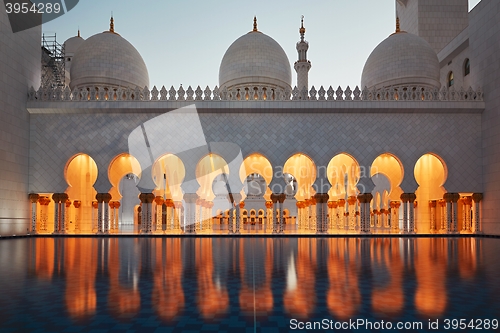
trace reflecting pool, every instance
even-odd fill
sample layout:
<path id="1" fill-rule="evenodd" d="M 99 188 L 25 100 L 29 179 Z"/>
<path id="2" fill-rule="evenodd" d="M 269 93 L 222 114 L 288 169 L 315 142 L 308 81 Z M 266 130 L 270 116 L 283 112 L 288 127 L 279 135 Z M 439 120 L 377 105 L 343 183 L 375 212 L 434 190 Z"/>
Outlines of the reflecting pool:
<path id="1" fill-rule="evenodd" d="M 247 238 L 147 238 L 143 237 L 63 238 L 37 238 L 5 239 L 0 241 L 0 332 L 163 332 L 255 332 L 298 331 L 302 328 L 329 328 L 338 331 L 366 332 L 379 330 L 433 332 L 454 331 L 499 330 L 500 308 L 500 239 L 488 238 Z"/>

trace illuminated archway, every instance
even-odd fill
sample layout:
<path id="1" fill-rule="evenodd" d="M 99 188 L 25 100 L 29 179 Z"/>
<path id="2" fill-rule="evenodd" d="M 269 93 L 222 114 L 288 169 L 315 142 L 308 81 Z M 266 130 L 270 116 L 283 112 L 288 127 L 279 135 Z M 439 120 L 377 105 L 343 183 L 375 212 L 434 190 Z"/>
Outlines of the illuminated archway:
<path id="1" fill-rule="evenodd" d="M 156 196 L 160 196 L 166 199 L 171 199 L 174 201 L 181 201 L 183 198 L 183 193 L 181 187 L 181 185 L 185 177 L 185 168 L 181 159 L 175 155 L 170 153 L 162 156 L 155 161 L 152 168 L 152 177 L 156 187 L 154 193 Z"/>
<path id="2" fill-rule="evenodd" d="M 216 197 L 212 189 L 214 180 L 217 176 L 221 174 L 225 175 L 229 175 L 229 168 L 227 163 L 222 156 L 216 154 L 210 153 L 204 157 L 198 162 L 195 173 L 198 184 L 199 183 L 200 187 L 197 192 L 200 198 L 211 201 Z"/>
<path id="3" fill-rule="evenodd" d="M 69 159 L 66 165 L 64 174 L 66 182 L 69 186 L 66 191 L 71 201 L 77 200 L 81 202 L 79 209 L 80 211 L 78 216 L 74 209 L 67 212 L 70 221 L 74 221 L 76 222 L 68 225 L 70 233 L 77 227 L 78 231 L 91 233 L 92 229 L 92 201 L 94 201 L 97 193 L 93 186 L 97 179 L 98 173 L 97 163 L 88 155 L 83 153 L 80 153 Z M 76 221 L 77 217 L 80 221 Z"/>
<path id="4" fill-rule="evenodd" d="M 292 156 L 288 159 L 284 165 L 283 169 L 283 173 L 291 174 L 297 183 L 297 187 L 295 197 L 295 199 L 299 201 L 303 201 L 312 197 L 316 193 L 312 187 L 312 186 L 316 179 L 316 166 L 312 159 L 306 155 L 301 153 L 299 153 Z M 282 193 L 285 193 L 284 188 Z"/>
<path id="5" fill-rule="evenodd" d="M 248 179 L 246 178 L 253 174 L 257 174 L 261 176 L 266 181 L 266 186 L 270 184 L 273 178 L 273 169 L 271 164 L 269 160 L 264 156 L 258 153 L 253 153 L 244 159 L 239 171 L 240 180 L 243 182 Z M 270 201 L 270 196 L 272 192 L 267 186 L 264 194 L 265 201 Z"/>
<path id="6" fill-rule="evenodd" d="M 126 153 L 122 153 L 114 158 L 111 162 L 108 169 L 108 178 L 113 187 L 111 189 L 109 192 L 112 196 L 112 199 L 118 201 L 122 198 L 123 194 L 120 185 L 122 178 L 128 174 L 132 174 L 138 177 L 140 176 L 142 171 L 140 165 L 138 161 L 135 157 L 131 155 Z"/>
<path id="7" fill-rule="evenodd" d="M 345 153 L 341 153 L 333 157 L 330 161 L 327 167 L 327 178 L 332 186 L 329 192 L 330 200 L 344 199 L 350 196 L 356 196 L 357 192 L 356 185 L 360 176 L 360 170 L 359 163 L 351 156 Z"/>
<path id="8" fill-rule="evenodd" d="M 445 164 L 441 158 L 436 155 L 431 153 L 428 153 L 419 158 L 415 165 L 414 172 L 415 179 L 419 186 L 415 192 L 417 200 L 420 204 L 418 206 L 418 210 L 417 229 L 419 233 L 426 233 L 430 232 L 430 213 L 429 200 L 439 200 L 443 198 L 443 195 L 446 191 L 443 185 L 447 178 L 447 169 Z"/>
<path id="9" fill-rule="evenodd" d="M 378 156 L 373 162 L 370 169 L 370 178 L 377 174 L 381 174 L 385 175 L 388 179 L 390 183 L 390 189 L 386 192 L 388 192 L 388 199 L 391 200 L 399 201 L 400 197 L 403 192 L 399 186 L 403 180 L 404 174 L 404 170 L 401 162 L 393 155 L 389 153 L 385 153 Z"/>

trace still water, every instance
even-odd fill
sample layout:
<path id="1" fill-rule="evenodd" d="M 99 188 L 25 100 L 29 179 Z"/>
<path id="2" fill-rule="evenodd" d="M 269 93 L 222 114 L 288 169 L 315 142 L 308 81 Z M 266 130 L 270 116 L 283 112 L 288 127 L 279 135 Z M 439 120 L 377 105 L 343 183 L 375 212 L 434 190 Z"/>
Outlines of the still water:
<path id="1" fill-rule="evenodd" d="M 500 317 L 500 239 L 481 238 L 174 238 L 31 238 L 0 240 L 0 332 L 7 332 L 244 332 L 286 332 L 309 328 L 326 328 L 343 332 L 398 331 L 403 332 L 449 332 L 496 331 Z"/>

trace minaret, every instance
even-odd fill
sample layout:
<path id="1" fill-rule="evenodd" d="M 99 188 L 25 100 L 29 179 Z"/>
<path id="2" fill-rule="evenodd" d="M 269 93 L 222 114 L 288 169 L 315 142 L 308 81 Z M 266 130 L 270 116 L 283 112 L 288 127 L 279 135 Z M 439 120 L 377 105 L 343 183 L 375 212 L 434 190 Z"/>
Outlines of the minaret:
<path id="1" fill-rule="evenodd" d="M 311 63 L 307 59 L 307 51 L 309 47 L 308 42 L 304 40 L 305 31 L 306 31 L 303 24 L 303 20 L 304 16 L 302 16 L 301 22 L 301 26 L 299 30 L 300 36 L 300 41 L 296 44 L 296 48 L 298 52 L 298 60 L 295 62 L 294 67 L 297 73 L 297 87 L 301 92 L 304 87 L 308 91 L 308 73 L 311 67 Z"/>

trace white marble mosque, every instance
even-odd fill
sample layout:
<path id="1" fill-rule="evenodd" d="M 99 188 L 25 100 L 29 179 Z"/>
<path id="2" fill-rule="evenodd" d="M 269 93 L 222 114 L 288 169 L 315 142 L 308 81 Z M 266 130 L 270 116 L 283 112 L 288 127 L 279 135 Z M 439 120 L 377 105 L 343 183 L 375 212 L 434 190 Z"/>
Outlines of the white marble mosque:
<path id="1" fill-rule="evenodd" d="M 2 158 L 2 179 L 0 213 L 0 234 L 107 234 L 130 233 L 159 234 L 479 234 L 500 235 L 497 202 L 500 192 L 500 7 L 495 0 L 483 0 L 469 13 L 467 0 L 397 0 L 398 16 L 393 33 L 379 43 L 365 62 L 360 87 L 317 87 L 307 77 L 314 65 L 307 57 L 306 21 L 298 22 L 297 58 L 293 63 L 298 85 L 292 88 L 292 64 L 279 43 L 259 29 L 257 18 L 249 19 L 249 29 L 231 44 L 221 60 L 218 87 L 198 85 L 150 87 L 148 70 L 138 50 L 121 35 L 112 17 L 109 29 L 84 39 L 79 34 L 64 42 L 65 84 L 40 84 L 40 28 L 26 30 L 22 45 L 6 48 L 12 65 L 0 67 L 1 71 L 17 78 L 16 88 L 3 89 L 17 97 L 8 100 L 1 94 L 2 113 L 14 118 L 13 126 L 1 125 L 8 143 L 20 136 L 20 145 L 5 145 L 9 151 Z M 9 29 L 5 13 L 0 15 L 3 30 Z M 22 72 L 16 62 L 27 68 Z"/>

